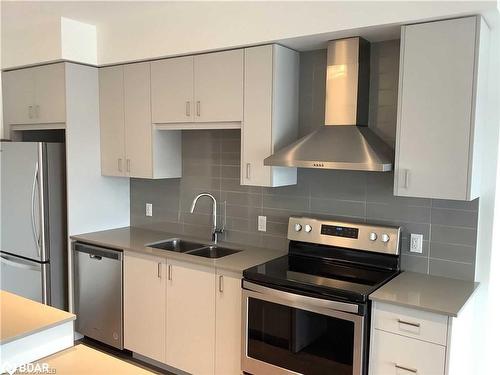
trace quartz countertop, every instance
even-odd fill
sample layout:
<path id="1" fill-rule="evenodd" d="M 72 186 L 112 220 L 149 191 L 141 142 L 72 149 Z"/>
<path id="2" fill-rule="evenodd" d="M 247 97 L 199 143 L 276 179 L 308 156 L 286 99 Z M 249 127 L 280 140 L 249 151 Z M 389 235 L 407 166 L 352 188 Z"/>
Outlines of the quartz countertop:
<path id="1" fill-rule="evenodd" d="M 76 319 L 75 315 L 22 297 L 15 294 L 0 290 L 0 344 L 4 344 L 56 326 Z"/>
<path id="2" fill-rule="evenodd" d="M 207 258 L 178 252 L 158 249 L 146 245 L 173 238 L 179 238 L 190 241 L 201 242 L 208 245 L 210 241 L 198 238 L 187 237 L 179 234 L 154 231 L 146 229 L 134 227 L 124 227 L 115 229 L 70 236 L 72 240 L 100 246 L 108 247 L 121 250 L 141 253 L 183 261 L 196 264 L 215 267 L 218 270 L 228 271 L 241 275 L 243 271 L 248 268 L 276 258 L 286 254 L 288 249 L 267 249 L 245 245 L 236 244 L 223 241 L 219 242 L 219 246 L 240 250 L 240 252 L 216 259 Z"/>
<path id="3" fill-rule="evenodd" d="M 83 344 L 79 344 L 39 360 L 35 364 L 44 365 L 48 365 L 49 370 L 54 370 L 57 375 L 86 375 L 90 374 L 99 375 L 108 375 L 112 374 L 129 375 L 136 375 L 157 374 L 152 372 L 121 359 L 112 356 L 91 348 Z"/>
<path id="4" fill-rule="evenodd" d="M 377 302 L 382 302 L 432 312 L 453 317 L 457 317 L 463 307 L 478 287 L 479 283 L 417 273 L 411 272 L 403 272 L 370 295 L 370 299 Z"/>

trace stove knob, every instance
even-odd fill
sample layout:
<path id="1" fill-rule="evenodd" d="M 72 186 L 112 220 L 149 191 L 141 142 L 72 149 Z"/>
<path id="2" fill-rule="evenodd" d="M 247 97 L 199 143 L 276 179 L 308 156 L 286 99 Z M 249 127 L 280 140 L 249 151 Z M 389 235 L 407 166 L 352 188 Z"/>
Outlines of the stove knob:
<path id="1" fill-rule="evenodd" d="M 382 234 L 381 238 L 382 242 L 386 243 L 389 242 L 390 238 L 389 235 L 388 235 L 384 233 L 385 234 Z"/>
<path id="2" fill-rule="evenodd" d="M 294 225 L 294 228 L 296 232 L 300 232 L 302 229 L 302 225 L 297 223 Z"/>
<path id="3" fill-rule="evenodd" d="M 377 236 L 378 237 L 376 233 L 375 232 L 371 232 L 369 235 L 369 239 L 372 241 L 373 241 L 377 240 Z"/>
<path id="4" fill-rule="evenodd" d="M 308 233 L 312 231 L 312 228 L 308 223 L 305 227 L 305 231 Z"/>

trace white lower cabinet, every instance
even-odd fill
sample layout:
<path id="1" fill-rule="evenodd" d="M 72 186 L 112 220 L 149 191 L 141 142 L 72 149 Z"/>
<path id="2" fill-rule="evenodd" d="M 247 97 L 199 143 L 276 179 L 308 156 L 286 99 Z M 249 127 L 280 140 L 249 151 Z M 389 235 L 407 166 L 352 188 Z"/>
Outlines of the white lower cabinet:
<path id="1" fill-rule="evenodd" d="M 427 375 L 443 375 L 445 368 L 445 355 L 446 347 L 444 346 L 410 338 L 376 329 L 373 331 L 372 344 L 373 348 L 371 356 L 370 365 L 370 375 L 387 375 L 391 374 L 404 375 L 418 374 Z"/>
<path id="2" fill-rule="evenodd" d="M 475 373 L 472 352 L 472 343 L 474 312 L 474 303 L 469 300 L 456 317 L 380 302 L 373 302 L 372 311 L 369 368 L 369 375 L 469 375 Z"/>
<path id="3" fill-rule="evenodd" d="M 208 375 L 214 373 L 215 346 L 215 273 L 214 268 L 208 268 L 191 264 L 168 260 L 167 273 L 167 312 L 166 317 L 167 327 L 166 362 L 169 365 L 195 375 Z"/>
<path id="4" fill-rule="evenodd" d="M 217 276 L 216 309 L 215 370 L 215 375 L 236 375 L 241 374 L 241 313 L 242 303 L 241 278 L 234 275 L 229 275 L 218 272 Z"/>
<path id="5" fill-rule="evenodd" d="M 142 355 L 194 375 L 241 375 L 241 279 L 240 275 L 224 272 L 216 272 L 215 268 L 148 255 L 126 252 L 124 258 L 124 326 L 125 348 Z"/>
<path id="6" fill-rule="evenodd" d="M 166 265 L 165 259 L 151 256 L 125 253 L 124 258 L 124 288 L 123 292 L 124 300 L 124 348 L 161 362 L 165 362 L 165 350 L 166 332 L 165 328 L 166 296 L 166 275 L 165 271 Z"/>

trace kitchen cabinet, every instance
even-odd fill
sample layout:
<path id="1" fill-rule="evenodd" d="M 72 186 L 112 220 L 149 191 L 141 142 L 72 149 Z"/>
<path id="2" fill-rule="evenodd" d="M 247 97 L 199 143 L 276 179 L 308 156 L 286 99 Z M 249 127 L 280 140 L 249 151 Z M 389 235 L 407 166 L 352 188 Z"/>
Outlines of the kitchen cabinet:
<path id="1" fill-rule="evenodd" d="M 204 125 L 189 126 L 181 123 L 219 123 L 219 125 L 212 124 L 206 125 L 210 128 L 225 127 L 239 127 L 243 117 L 243 50 L 233 50 L 227 51 L 169 59 L 152 62 L 151 78 L 152 84 L 152 116 L 154 124 L 173 124 L 169 128 L 200 128 Z"/>
<path id="2" fill-rule="evenodd" d="M 241 373 L 241 319 L 242 315 L 241 308 L 242 304 L 241 277 L 224 273 L 218 272 L 217 277 L 216 306 L 215 353 L 215 374 L 220 375 L 235 375 Z"/>
<path id="3" fill-rule="evenodd" d="M 101 145 L 101 174 L 108 176 L 123 176 L 139 178 L 173 178 L 181 176 L 181 133 L 177 131 L 159 131 L 154 129 L 151 122 L 150 63 L 133 64 L 102 68 L 99 72 Z"/>
<path id="4" fill-rule="evenodd" d="M 153 256 L 136 254 L 130 254 L 126 252 L 124 256 L 124 288 L 123 292 L 124 298 L 124 348 L 161 362 L 165 362 L 166 334 L 166 323 L 165 319 L 166 309 L 166 265 L 165 258 L 158 258 Z"/>
<path id="5" fill-rule="evenodd" d="M 297 138 L 298 128 L 298 93 L 299 71 L 299 56 L 297 52 L 278 45 L 267 45 L 245 49 L 244 100 L 244 120 L 242 126 L 241 175 L 241 184 L 272 187 L 297 184 L 297 172 L 296 168 L 264 166 L 263 160 L 279 149 L 291 143 Z"/>
<path id="6" fill-rule="evenodd" d="M 403 26 L 401 34 L 401 48 L 394 190 L 394 195 L 401 196 L 465 200 L 472 200 L 479 196 L 482 132 L 485 119 L 483 108 L 485 104 L 487 53 L 488 28 L 480 16 L 462 18 Z"/>
<path id="7" fill-rule="evenodd" d="M 6 125 L 49 124 L 57 124 L 66 122 L 66 107 L 65 100 L 66 96 L 65 87 L 65 68 L 64 63 L 58 63 L 4 72 L 2 76 L 3 85 L 4 111 L 4 117 Z"/>
<path id="8" fill-rule="evenodd" d="M 194 56 L 188 56 L 155 61 L 151 63 L 151 73 L 152 119 L 153 123 L 171 123 L 194 122 L 194 111 L 193 107 L 194 95 Z"/>
<path id="9" fill-rule="evenodd" d="M 166 317 L 167 325 L 166 362 L 169 365 L 190 373 L 203 375 L 214 374 L 215 342 L 215 272 L 213 268 L 180 262 L 168 259 L 168 273 L 167 289 Z"/>
<path id="10" fill-rule="evenodd" d="M 374 302 L 372 306 L 372 320 L 371 325 L 369 371 L 369 375 L 404 374 L 427 374 L 431 375 L 466 374 L 474 373 L 473 368 L 474 364 L 469 353 L 473 350 L 470 338 L 472 334 L 472 327 L 471 323 L 474 319 L 474 306 L 471 299 L 462 309 L 456 317 L 380 302 Z"/>

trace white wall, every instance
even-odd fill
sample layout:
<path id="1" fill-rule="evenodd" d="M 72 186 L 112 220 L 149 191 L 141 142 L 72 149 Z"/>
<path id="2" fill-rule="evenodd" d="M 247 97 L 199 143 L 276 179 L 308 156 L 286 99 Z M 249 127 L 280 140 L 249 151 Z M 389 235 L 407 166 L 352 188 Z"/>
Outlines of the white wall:
<path id="1" fill-rule="evenodd" d="M 78 2 L 2 2 L 2 31 L 3 67 L 10 67 L 61 59 L 60 16 L 66 17 L 97 26 L 98 50 L 98 63 L 104 64 L 212 50 L 281 40 L 309 35 L 361 28 L 377 25 L 406 23 L 419 20 L 485 12 L 496 8 L 495 2 L 458 1 L 430 2 L 310 2 L 304 1 L 288 2 Z"/>

